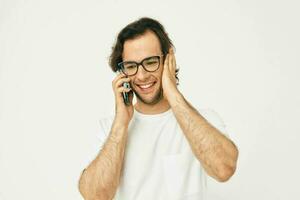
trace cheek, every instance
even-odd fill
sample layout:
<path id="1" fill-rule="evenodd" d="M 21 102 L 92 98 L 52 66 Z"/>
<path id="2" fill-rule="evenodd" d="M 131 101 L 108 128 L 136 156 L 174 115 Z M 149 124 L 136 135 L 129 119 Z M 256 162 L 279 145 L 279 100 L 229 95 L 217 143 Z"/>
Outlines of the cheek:
<path id="1" fill-rule="evenodd" d="M 130 78 L 130 82 L 129 82 L 132 87 L 134 80 L 133 78 L 132 78 Z"/>
<path id="2" fill-rule="evenodd" d="M 163 69 L 161 68 L 157 71 L 156 76 L 156 77 L 159 81 L 160 83 L 162 79 Z"/>

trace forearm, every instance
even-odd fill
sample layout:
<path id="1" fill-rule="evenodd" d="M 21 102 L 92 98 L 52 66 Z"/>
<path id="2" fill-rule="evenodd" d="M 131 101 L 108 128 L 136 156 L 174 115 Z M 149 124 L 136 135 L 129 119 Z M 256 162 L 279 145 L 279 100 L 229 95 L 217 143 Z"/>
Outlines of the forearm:
<path id="1" fill-rule="evenodd" d="M 225 181 L 229 179 L 235 171 L 238 154 L 238 151 L 234 143 L 225 136 L 217 129 L 213 126 L 195 109 L 184 98 L 179 92 L 175 92 L 169 102 L 177 120 L 189 143 L 193 152 L 200 162 L 208 174 L 214 178 L 219 181 Z"/>
<path id="2" fill-rule="evenodd" d="M 79 183 L 79 189 L 84 198 L 88 200 L 109 200 L 113 198 L 116 192 L 118 186 L 122 168 L 127 138 L 127 131 L 128 131 L 126 126 L 120 125 L 113 123 L 110 134 L 106 142 L 98 155 L 82 174 Z"/>

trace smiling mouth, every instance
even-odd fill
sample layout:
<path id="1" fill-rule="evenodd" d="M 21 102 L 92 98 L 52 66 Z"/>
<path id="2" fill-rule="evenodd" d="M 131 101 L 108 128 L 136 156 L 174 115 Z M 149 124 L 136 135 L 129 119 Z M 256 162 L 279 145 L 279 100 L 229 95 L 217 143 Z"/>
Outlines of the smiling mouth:
<path id="1" fill-rule="evenodd" d="M 152 86 L 154 86 L 156 82 L 150 82 L 152 83 L 142 84 L 135 84 L 138 86 L 139 90 L 143 92 L 144 93 L 148 93 L 153 91 L 151 90 L 155 87 Z"/>

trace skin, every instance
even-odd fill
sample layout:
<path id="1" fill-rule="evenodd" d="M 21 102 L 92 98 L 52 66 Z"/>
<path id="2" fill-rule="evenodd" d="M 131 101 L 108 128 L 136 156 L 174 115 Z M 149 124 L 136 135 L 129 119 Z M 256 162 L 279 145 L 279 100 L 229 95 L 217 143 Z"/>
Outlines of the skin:
<path id="1" fill-rule="evenodd" d="M 184 97 L 177 88 L 175 75 L 176 63 L 174 52 L 170 49 L 163 64 L 162 59 L 159 69 L 154 72 L 147 72 L 140 66 L 136 75 L 128 77 L 122 74 L 118 74 L 113 81 L 112 85 L 115 95 L 116 111 L 110 134 L 106 142 L 96 158 L 83 172 L 80 178 L 79 185 L 79 190 L 85 199 L 101 200 L 113 199 L 119 184 L 128 134 L 128 127 L 133 115 L 134 109 L 145 114 L 156 114 L 164 112 L 171 108 L 176 118 L 196 157 L 201 163 L 208 175 L 221 182 L 227 181 L 235 172 L 238 155 L 238 150 L 232 141 L 221 132 L 209 123 Z M 147 57 L 161 54 L 159 40 L 153 32 L 147 31 L 146 33 L 132 40 L 128 40 L 124 43 L 123 60 L 139 62 Z M 137 100 L 135 105 L 126 106 L 123 101 L 122 96 L 123 91 L 129 92 L 131 102 L 135 93 Z M 155 82 L 150 93 L 146 93 L 142 92 L 138 85 L 151 82 Z M 126 89 L 121 85 L 125 82 L 130 82 L 132 90 Z"/>

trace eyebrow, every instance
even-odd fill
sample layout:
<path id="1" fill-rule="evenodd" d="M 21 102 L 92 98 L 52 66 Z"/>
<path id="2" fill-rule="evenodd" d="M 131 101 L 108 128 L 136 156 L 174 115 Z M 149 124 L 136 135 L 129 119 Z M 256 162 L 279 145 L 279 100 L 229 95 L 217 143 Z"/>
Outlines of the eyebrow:
<path id="1" fill-rule="evenodd" d="M 141 62 L 146 59 L 149 58 L 159 56 L 159 54 L 155 55 L 154 55 L 147 57 L 143 58 L 140 62 Z M 128 60 L 129 61 L 125 60 L 122 62 L 133 62 L 138 63 L 138 61 Z"/>

